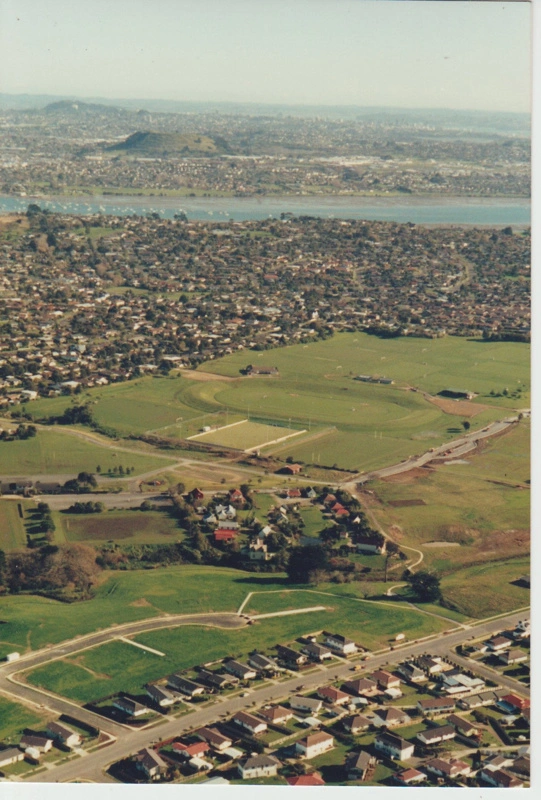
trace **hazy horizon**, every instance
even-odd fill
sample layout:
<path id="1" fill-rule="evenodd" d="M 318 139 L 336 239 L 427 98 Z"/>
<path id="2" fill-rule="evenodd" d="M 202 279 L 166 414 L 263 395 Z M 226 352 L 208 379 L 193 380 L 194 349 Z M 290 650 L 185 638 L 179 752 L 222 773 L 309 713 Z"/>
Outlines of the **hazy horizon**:
<path id="1" fill-rule="evenodd" d="M 305 106 L 529 113 L 531 100 L 531 7 L 530 3 L 421 0 L 261 0 L 157 0 L 150 7 L 146 0 L 96 0 L 91 6 L 81 0 L 49 0 L 45 7 L 39 0 L 3 0 L 0 11 L 0 92 L 13 95 L 48 95 L 92 99 Z"/>

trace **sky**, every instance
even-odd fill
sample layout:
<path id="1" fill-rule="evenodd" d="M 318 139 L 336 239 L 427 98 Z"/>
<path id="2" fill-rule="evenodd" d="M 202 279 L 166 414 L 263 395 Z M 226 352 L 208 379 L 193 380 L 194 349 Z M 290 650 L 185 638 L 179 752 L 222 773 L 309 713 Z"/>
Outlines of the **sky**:
<path id="1" fill-rule="evenodd" d="M 530 110 L 531 9 L 529 3 L 439 0 L 0 0 L 0 92 L 98 97 L 332 105 L 382 106 L 512 111 Z"/>

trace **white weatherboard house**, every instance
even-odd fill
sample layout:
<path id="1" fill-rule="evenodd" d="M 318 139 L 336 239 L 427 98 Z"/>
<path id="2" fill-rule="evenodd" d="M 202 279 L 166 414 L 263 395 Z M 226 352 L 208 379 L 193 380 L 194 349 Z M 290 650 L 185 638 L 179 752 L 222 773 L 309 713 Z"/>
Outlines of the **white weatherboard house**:
<path id="1" fill-rule="evenodd" d="M 296 754 L 307 759 L 313 758 L 333 748 L 334 746 L 334 739 L 330 734 L 323 732 L 310 734 L 295 743 Z"/>
<path id="2" fill-rule="evenodd" d="M 264 777 L 271 777 L 276 775 L 280 762 L 275 758 L 264 754 L 249 757 L 239 763 L 237 767 L 240 776 L 243 780 Z"/>

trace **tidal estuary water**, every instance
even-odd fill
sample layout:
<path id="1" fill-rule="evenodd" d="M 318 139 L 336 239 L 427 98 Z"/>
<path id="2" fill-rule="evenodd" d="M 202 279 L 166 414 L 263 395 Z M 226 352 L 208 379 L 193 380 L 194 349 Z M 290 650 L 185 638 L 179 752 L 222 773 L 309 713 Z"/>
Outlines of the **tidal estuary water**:
<path id="1" fill-rule="evenodd" d="M 319 196 L 315 197 L 213 198 L 128 197 L 124 196 L 62 197 L 18 197 L 0 194 L 0 213 L 25 211 L 30 203 L 34 203 L 53 212 L 87 215 L 99 213 L 118 215 L 145 215 L 155 212 L 168 219 L 183 211 L 189 219 L 222 222 L 279 218 L 282 213 L 342 219 L 361 219 L 435 225 L 461 225 L 492 226 L 511 225 L 526 226 L 530 224 L 530 203 L 529 199 L 443 197 L 425 198 L 384 198 Z"/>

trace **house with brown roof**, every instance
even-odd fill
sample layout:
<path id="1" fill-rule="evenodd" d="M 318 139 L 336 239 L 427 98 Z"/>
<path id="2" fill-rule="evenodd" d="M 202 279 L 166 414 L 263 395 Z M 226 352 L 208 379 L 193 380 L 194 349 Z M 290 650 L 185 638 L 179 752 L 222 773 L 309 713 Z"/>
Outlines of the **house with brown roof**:
<path id="1" fill-rule="evenodd" d="M 386 708 L 379 708 L 374 711 L 373 718 L 373 724 L 377 727 L 385 727 L 390 728 L 409 724 L 412 720 L 407 713 L 398 707 L 392 706 Z"/>
<path id="2" fill-rule="evenodd" d="M 488 784 L 497 788 L 513 788 L 515 789 L 522 788 L 524 784 L 521 779 L 502 769 L 498 769 L 493 771 L 489 769 L 483 768 L 479 773 L 479 777 Z"/>
<path id="3" fill-rule="evenodd" d="M 287 709 L 279 705 L 261 709 L 257 713 L 267 721 L 266 722 L 280 725 L 286 722 L 293 717 L 293 712 L 289 709 Z"/>
<path id="4" fill-rule="evenodd" d="M 383 689 L 395 688 L 399 688 L 401 684 L 400 679 L 391 673 L 385 670 L 377 670 L 371 674 L 370 678 L 378 683 L 378 686 Z"/>
<path id="5" fill-rule="evenodd" d="M 81 736 L 66 725 L 52 721 L 47 724 L 47 732 L 53 740 L 59 740 L 66 746 L 70 748 L 76 747 L 81 744 Z"/>
<path id="6" fill-rule="evenodd" d="M 323 732 L 316 732 L 318 733 L 309 734 L 305 737 L 297 741 L 295 745 L 295 749 L 298 756 L 303 758 L 310 759 L 315 757 L 333 748 L 334 746 L 334 739 L 330 734 Z"/>
<path id="7" fill-rule="evenodd" d="M 455 702 L 453 698 L 449 697 L 437 697 L 439 698 L 430 697 L 424 698 L 422 697 L 417 701 L 416 706 L 420 713 L 426 716 L 433 716 L 440 715 L 454 711 L 455 707 Z"/>
<path id="8" fill-rule="evenodd" d="M 347 704 L 351 699 L 350 695 L 332 686 L 326 686 L 318 689 L 317 692 L 317 696 L 325 702 L 334 704 L 335 705 L 340 705 Z"/>
<path id="9" fill-rule="evenodd" d="M 237 766 L 237 770 L 240 776 L 244 780 L 277 776 L 277 769 L 281 766 L 281 762 L 276 758 L 272 756 L 262 754 L 260 755 L 250 756 L 240 761 Z"/>
<path id="10" fill-rule="evenodd" d="M 353 781 L 358 780 L 363 781 L 368 780 L 374 771 L 377 764 L 376 758 L 364 749 L 360 751 L 348 754 L 345 763 L 345 770 L 349 781 Z"/>
<path id="11" fill-rule="evenodd" d="M 231 721 L 249 732 L 251 735 L 256 736 L 263 733 L 267 730 L 267 723 L 262 721 L 253 715 L 243 711 L 239 711 L 233 716 Z"/>
<path id="12" fill-rule="evenodd" d="M 167 765 L 157 752 L 149 748 L 144 748 L 135 755 L 135 759 L 136 768 L 144 773 L 150 780 L 157 780 L 167 772 Z"/>
<path id="13" fill-rule="evenodd" d="M 423 766 L 429 773 L 437 777 L 448 778 L 455 778 L 461 776 L 467 776 L 472 772 L 470 765 L 463 761 L 456 759 L 445 760 L 440 758 L 433 758 L 426 762 Z"/>
<path id="14" fill-rule="evenodd" d="M 374 742 L 374 746 L 377 751 L 383 753 L 391 758 L 401 761 L 405 761 L 412 757 L 414 753 L 415 745 L 399 736 L 388 731 L 384 731 L 376 736 Z"/>
<path id="15" fill-rule="evenodd" d="M 447 717 L 447 722 L 455 727 L 457 733 L 468 738 L 477 737 L 480 733 L 478 728 L 470 722 L 455 714 L 452 714 Z"/>
<path id="16" fill-rule="evenodd" d="M 355 680 L 347 682 L 343 684 L 343 689 L 348 692 L 356 696 L 372 697 L 381 693 L 376 682 L 366 678 L 360 678 Z"/>
<path id="17" fill-rule="evenodd" d="M 401 785 L 409 786 L 418 784 L 426 780 L 426 774 L 414 768 L 410 768 L 394 774 L 394 780 Z"/>
<path id="18" fill-rule="evenodd" d="M 498 655 L 498 660 L 502 663 L 507 666 L 527 661 L 528 655 L 525 651 L 519 648 L 507 650 L 502 653 Z"/>
<path id="19" fill-rule="evenodd" d="M 511 647 L 513 642 L 508 638 L 504 636 L 497 636 L 487 641 L 488 649 L 492 652 L 498 653 L 507 648 Z"/>
<path id="20" fill-rule="evenodd" d="M 455 727 L 450 724 L 448 725 L 431 728 L 419 732 L 416 737 L 423 745 L 431 746 L 449 740 L 454 739 L 456 734 Z"/>
<path id="21" fill-rule="evenodd" d="M 368 717 L 361 715 L 354 715 L 344 720 L 342 724 L 345 730 L 354 735 L 358 733 L 369 729 L 373 722 Z"/>
<path id="22" fill-rule="evenodd" d="M 232 746 L 232 740 L 228 737 L 223 735 L 215 728 L 203 727 L 194 731 L 194 735 L 206 742 L 215 749 L 221 751 L 225 750 Z"/>

